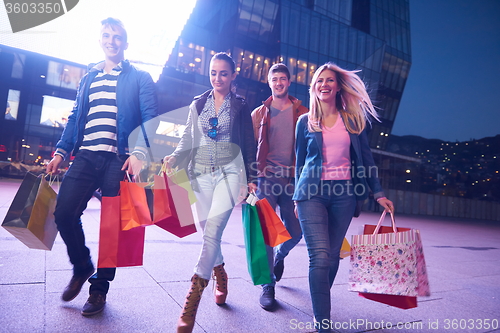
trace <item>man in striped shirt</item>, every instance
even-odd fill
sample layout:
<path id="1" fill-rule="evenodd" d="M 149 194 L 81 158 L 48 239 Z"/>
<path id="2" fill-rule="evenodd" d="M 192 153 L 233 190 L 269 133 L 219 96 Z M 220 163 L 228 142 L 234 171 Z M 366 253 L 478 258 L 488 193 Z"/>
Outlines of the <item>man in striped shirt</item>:
<path id="1" fill-rule="evenodd" d="M 57 173 L 61 162 L 72 152 L 75 158 L 64 178 L 59 192 L 55 212 L 55 221 L 67 248 L 70 261 L 73 265 L 73 276 L 62 295 L 64 302 L 76 298 L 87 278 L 90 283 L 90 295 L 82 310 L 83 315 L 90 316 L 103 311 L 110 282 L 114 279 L 116 268 L 98 268 L 96 274 L 85 240 L 80 218 L 95 190 L 100 188 L 103 196 L 113 197 L 118 195 L 121 180 L 123 180 L 126 172 L 133 175 L 139 173 L 148 154 L 146 132 L 146 127 L 155 125 L 150 120 L 157 116 L 157 100 L 154 82 L 149 74 L 134 67 L 124 58 L 124 52 L 128 47 L 126 30 L 120 20 L 109 18 L 102 21 L 100 44 L 104 54 L 104 61 L 93 66 L 80 82 L 74 108 L 56 148 L 54 156 L 47 167 L 47 173 Z M 128 143 L 131 132 L 139 126 L 142 130 L 134 147 L 129 148 Z"/>

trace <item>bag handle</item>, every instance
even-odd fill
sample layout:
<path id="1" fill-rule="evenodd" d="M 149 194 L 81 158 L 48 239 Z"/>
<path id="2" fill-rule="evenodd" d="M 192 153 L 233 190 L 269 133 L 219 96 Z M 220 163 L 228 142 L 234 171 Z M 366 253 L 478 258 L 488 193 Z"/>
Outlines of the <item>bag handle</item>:
<path id="1" fill-rule="evenodd" d="M 136 183 L 140 183 L 141 181 L 140 174 L 135 175 L 131 175 L 128 171 L 127 169 L 125 173 L 126 175 L 126 177 L 124 177 L 125 182 L 127 180 L 129 181 L 127 182 Z"/>
<path id="2" fill-rule="evenodd" d="M 54 184 L 55 183 L 57 184 L 57 188 L 60 189 L 60 179 L 59 175 L 52 173 L 48 173 L 46 174 L 42 174 L 37 177 L 43 177 L 47 182 L 50 187 L 52 187 Z M 49 177 L 48 179 L 47 181 L 47 177 Z"/>
<path id="3" fill-rule="evenodd" d="M 246 199 L 246 202 L 252 206 L 255 206 L 256 202 L 259 200 L 255 193 L 253 191 L 249 193 Z"/>
<path id="4" fill-rule="evenodd" d="M 385 218 L 387 212 L 385 209 L 382 213 L 377 225 L 373 233 L 374 235 L 377 234 L 381 226 L 381 225 Z M 390 211 L 391 220 L 394 233 L 397 233 L 397 230 L 393 213 L 391 212 Z"/>
<path id="5" fill-rule="evenodd" d="M 163 173 L 170 177 L 171 176 L 176 173 L 176 169 L 172 168 L 169 166 L 167 166 L 167 163 L 162 163 L 161 166 L 160 171 L 158 173 L 159 176 L 163 175 L 161 174 Z"/>

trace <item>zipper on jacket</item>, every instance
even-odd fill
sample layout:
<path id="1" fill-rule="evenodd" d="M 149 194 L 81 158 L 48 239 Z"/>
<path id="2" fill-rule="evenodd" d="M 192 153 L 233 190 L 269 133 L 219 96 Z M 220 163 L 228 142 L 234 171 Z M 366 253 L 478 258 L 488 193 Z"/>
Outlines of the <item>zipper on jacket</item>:
<path id="1" fill-rule="evenodd" d="M 122 74 L 124 69 L 122 64 L 122 69 L 120 72 L 120 73 L 117 78 L 116 89 L 116 94 L 115 98 L 117 107 L 116 118 L 116 155 L 118 156 L 120 155 L 119 150 L 119 145 L 118 136 L 119 130 L 118 123 L 119 123 L 118 119 L 119 115 L 118 102 L 118 87 L 120 79 L 120 77 Z"/>

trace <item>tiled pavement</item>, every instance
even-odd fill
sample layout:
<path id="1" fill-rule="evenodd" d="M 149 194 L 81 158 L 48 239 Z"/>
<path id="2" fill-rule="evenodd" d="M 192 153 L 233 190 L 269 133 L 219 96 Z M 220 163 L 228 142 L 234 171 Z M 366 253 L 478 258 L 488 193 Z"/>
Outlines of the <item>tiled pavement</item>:
<path id="1" fill-rule="evenodd" d="M 199 250 L 201 241 L 200 233 L 180 239 L 155 226 L 147 227 L 143 267 L 119 268 L 110 289 L 105 310 L 100 314 L 89 318 L 81 316 L 80 311 L 87 297 L 88 282 L 77 298 L 67 304 L 60 299 L 61 293 L 72 275 L 64 244 L 58 235 L 52 251 L 31 250 L 0 227 L 0 332 L 175 332 L 175 326 Z M 366 300 L 347 290 L 349 259 L 341 261 L 339 272 L 332 290 L 332 319 L 339 332 L 500 332 L 500 223 L 487 221 L 413 216 L 397 216 L 398 226 L 412 227 L 421 231 L 431 287 L 432 296 L 419 298 L 419 305 L 416 309 L 403 310 Z M 259 307 L 260 287 L 253 285 L 247 271 L 241 220 L 241 206 L 234 210 L 223 237 L 223 252 L 229 277 L 229 294 L 226 306 L 216 306 L 211 295 L 213 283 L 205 290 L 198 313 L 194 332 L 257 332 L 261 333 L 311 332 L 312 313 L 307 278 L 308 258 L 305 244 L 302 240 L 286 259 L 283 279 L 277 284 L 276 295 L 279 305 L 275 312 L 266 312 Z M 100 204 L 96 199 L 92 199 L 83 217 L 83 222 L 88 245 L 96 261 L 97 251 Z M 2 221 L 21 181 L 0 178 L 0 217 Z M 363 224 L 374 224 L 378 219 L 378 213 L 363 212 L 360 218 L 354 219 L 348 232 L 348 237 L 358 232 Z"/>

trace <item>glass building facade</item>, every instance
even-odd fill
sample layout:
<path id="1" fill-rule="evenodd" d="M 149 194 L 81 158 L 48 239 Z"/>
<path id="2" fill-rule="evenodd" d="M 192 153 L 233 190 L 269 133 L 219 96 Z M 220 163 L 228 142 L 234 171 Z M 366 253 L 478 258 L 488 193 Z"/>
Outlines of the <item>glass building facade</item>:
<path id="1" fill-rule="evenodd" d="M 370 144 L 373 149 L 384 150 L 391 131 L 411 64 L 409 16 L 409 0 L 199 0 L 170 54 L 165 55 L 165 66 L 157 84 L 161 118 L 154 142 L 161 158 L 175 149 L 184 128 L 188 112 L 187 107 L 195 96 L 211 88 L 209 81 L 209 62 L 214 53 L 224 51 L 231 54 L 237 66 L 236 92 L 245 97 L 253 110 L 271 95 L 267 82 L 267 73 L 272 64 L 282 62 L 288 66 L 292 74 L 290 93 L 308 106 L 308 89 L 314 71 L 325 62 L 332 61 L 345 68 L 362 70 L 359 74 L 366 83 L 381 116 L 382 123 L 374 122 L 370 134 Z M 35 164 L 49 160 L 64 127 L 68 113 L 75 98 L 78 82 L 87 70 L 86 66 L 34 53 L 0 45 L 0 105 L 6 105 L 5 115 L 0 117 L 0 161 L 20 161 L 26 164 Z"/>
<path id="2" fill-rule="evenodd" d="M 16 174 L 16 170 L 9 165 L 5 166 L 1 161 L 20 162 L 25 165 L 36 165 L 51 158 L 56 143 L 59 139 L 66 124 L 68 117 L 72 110 L 78 85 L 81 78 L 86 72 L 86 66 L 22 50 L 0 45 L 0 105 L 5 106 L 4 114 L 0 116 L 0 170 L 6 168 L 6 174 Z M 20 176 L 26 171 L 22 166 L 17 166 Z"/>
<path id="3" fill-rule="evenodd" d="M 411 64 L 409 12 L 409 0 L 199 0 L 168 60 L 158 84 L 162 112 L 173 110 L 189 104 L 194 96 L 209 89 L 208 68 L 211 56 L 217 52 L 225 51 L 231 54 L 237 66 L 236 92 L 246 98 L 251 108 L 256 107 L 271 94 L 267 82 L 267 72 L 271 65 L 278 62 L 285 63 L 290 70 L 292 82 L 289 93 L 303 101 L 304 105 L 308 106 L 308 88 L 315 70 L 324 63 L 332 61 L 345 68 L 361 70 L 359 75 L 366 83 L 372 98 L 378 108 L 382 123 L 374 122 L 369 135 L 372 148 L 385 149 L 396 115 Z"/>

